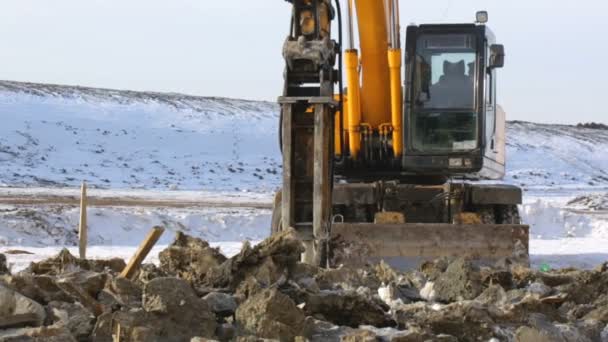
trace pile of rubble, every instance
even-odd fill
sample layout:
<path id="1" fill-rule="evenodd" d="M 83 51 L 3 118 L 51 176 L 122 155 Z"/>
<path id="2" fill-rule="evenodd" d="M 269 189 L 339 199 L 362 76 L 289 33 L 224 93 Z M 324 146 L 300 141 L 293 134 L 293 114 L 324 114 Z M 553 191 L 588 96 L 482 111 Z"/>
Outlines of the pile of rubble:
<path id="1" fill-rule="evenodd" d="M 383 264 L 361 269 L 324 269 L 300 263 L 299 258 L 302 248 L 293 231 L 284 231 L 255 246 L 246 243 L 238 255 L 228 259 L 205 241 L 178 233 L 175 242 L 159 254 L 160 265 L 144 264 L 131 280 L 118 275 L 125 266 L 124 260 L 79 260 L 64 250 L 54 258 L 38 263 L 17 274 L 10 274 L 4 257 L 0 254 L 0 341 L 259 341 L 264 339 L 286 341 L 608 341 L 608 263 L 593 271 L 567 270 L 541 272 L 503 263 L 493 268 L 479 268 L 462 259 L 452 261 L 440 260 L 423 264 L 415 271 L 400 273 Z"/>

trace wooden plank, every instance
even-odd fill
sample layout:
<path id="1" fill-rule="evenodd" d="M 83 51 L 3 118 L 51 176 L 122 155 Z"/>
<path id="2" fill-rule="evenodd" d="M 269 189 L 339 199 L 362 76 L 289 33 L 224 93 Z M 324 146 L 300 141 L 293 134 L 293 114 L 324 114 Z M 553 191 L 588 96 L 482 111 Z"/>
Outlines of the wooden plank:
<path id="1" fill-rule="evenodd" d="M 4 317 L 0 317 L 0 329 L 16 328 L 20 327 L 29 326 L 35 325 L 39 323 L 39 318 L 36 314 L 32 313 L 28 313 L 26 314 L 18 314 Z"/>
<path id="2" fill-rule="evenodd" d="M 113 342 L 121 342 L 121 338 L 122 330 L 120 323 L 121 322 L 115 322 L 113 334 Z"/>
<path id="3" fill-rule="evenodd" d="M 330 168 L 332 155 L 330 152 L 331 146 L 331 122 L 332 116 L 328 107 L 322 104 L 315 105 L 314 144 L 314 172 L 313 195 L 313 232 L 315 239 L 316 247 L 315 264 L 325 266 L 326 262 L 327 252 L 329 238 L 331 207 L 332 204 L 331 183 L 333 179 Z"/>
<path id="4" fill-rule="evenodd" d="M 87 187 L 85 182 L 83 182 L 81 188 L 80 214 L 79 229 L 79 255 L 81 259 L 86 259 L 86 252 L 88 239 L 87 216 Z"/>
<path id="5" fill-rule="evenodd" d="M 293 179 L 293 174 L 294 170 L 293 165 L 294 152 L 293 141 L 293 109 L 291 104 L 286 104 L 282 106 L 282 137 L 283 169 L 282 206 L 282 224 L 283 230 L 294 226 L 295 222 L 294 212 L 295 200 L 295 183 Z"/>
<path id="6" fill-rule="evenodd" d="M 122 277 L 127 278 L 132 278 L 141 265 L 144 260 L 150 251 L 157 242 L 164 232 L 164 228 L 158 226 L 153 228 L 147 236 L 140 245 L 138 249 L 125 268 L 121 274 Z"/>

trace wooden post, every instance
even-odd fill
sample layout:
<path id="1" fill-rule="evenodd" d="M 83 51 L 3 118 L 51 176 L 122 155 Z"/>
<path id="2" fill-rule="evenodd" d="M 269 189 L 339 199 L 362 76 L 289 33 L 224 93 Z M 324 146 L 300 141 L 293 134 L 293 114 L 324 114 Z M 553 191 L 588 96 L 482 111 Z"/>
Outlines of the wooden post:
<path id="1" fill-rule="evenodd" d="M 135 273 L 141 265 L 145 258 L 164 232 L 164 228 L 160 227 L 154 227 L 145 239 L 140 245 L 138 249 L 125 268 L 122 272 L 120 276 L 130 279 Z"/>
<path id="2" fill-rule="evenodd" d="M 81 188 L 80 216 L 79 227 L 79 255 L 81 259 L 86 259 L 86 253 L 88 237 L 87 218 L 87 189 L 86 182 L 83 182 Z"/>
<path id="3" fill-rule="evenodd" d="M 119 322 L 116 322 L 115 325 L 113 333 L 113 342 L 121 342 L 121 326 Z"/>
<path id="4" fill-rule="evenodd" d="M 282 107 L 283 111 L 282 126 L 282 136 L 283 168 L 283 178 L 281 214 L 282 222 L 282 226 L 284 230 L 288 229 L 294 226 L 295 220 L 294 214 L 295 202 L 295 189 L 293 161 L 294 157 L 293 126 L 293 104 L 283 104 Z"/>

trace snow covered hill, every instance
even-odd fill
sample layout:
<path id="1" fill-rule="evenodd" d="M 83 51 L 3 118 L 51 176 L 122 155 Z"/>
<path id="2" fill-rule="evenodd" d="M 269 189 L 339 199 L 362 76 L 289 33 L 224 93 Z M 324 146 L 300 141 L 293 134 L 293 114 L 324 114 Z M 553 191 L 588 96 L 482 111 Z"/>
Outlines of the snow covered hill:
<path id="1" fill-rule="evenodd" d="M 206 98 L 172 94 L 144 93 L 9 82 L 0 82 L 0 185 L 21 186 L 74 186 L 85 180 L 96 187 L 119 188 L 233 190 L 249 189 L 259 191 L 266 191 L 277 187 L 280 162 L 276 140 L 276 106 L 271 103 L 215 98 Z"/>
<path id="2" fill-rule="evenodd" d="M 0 82 L 0 185 L 21 186 L 77 186 L 83 179 L 97 187 L 114 188 L 181 189 L 268 192 L 280 184 L 280 158 L 277 142 L 278 107 L 274 103 L 146 92 L 140 92 L 9 82 Z M 508 182 L 534 189 L 551 188 L 584 189 L 608 186 L 608 131 L 580 128 L 570 126 L 512 122 L 508 129 Z"/>

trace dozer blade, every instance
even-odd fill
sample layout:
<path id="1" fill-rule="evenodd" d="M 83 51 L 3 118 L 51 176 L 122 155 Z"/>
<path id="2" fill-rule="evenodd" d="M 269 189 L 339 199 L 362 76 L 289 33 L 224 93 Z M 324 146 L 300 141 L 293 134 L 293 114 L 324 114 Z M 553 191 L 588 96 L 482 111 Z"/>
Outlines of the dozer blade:
<path id="1" fill-rule="evenodd" d="M 357 267 L 372 263 L 377 263 L 383 260 L 394 268 L 400 270 L 409 270 L 417 268 L 421 263 L 443 257 L 451 258 L 464 257 L 469 258 L 476 263 L 486 265 L 493 264 L 500 259 L 509 258 L 516 263 L 529 264 L 528 253 L 529 227 L 525 225 L 508 225 L 486 224 L 465 225 L 455 224 L 414 224 L 334 223 L 331 230 L 331 263 L 335 266 L 342 264 Z"/>

